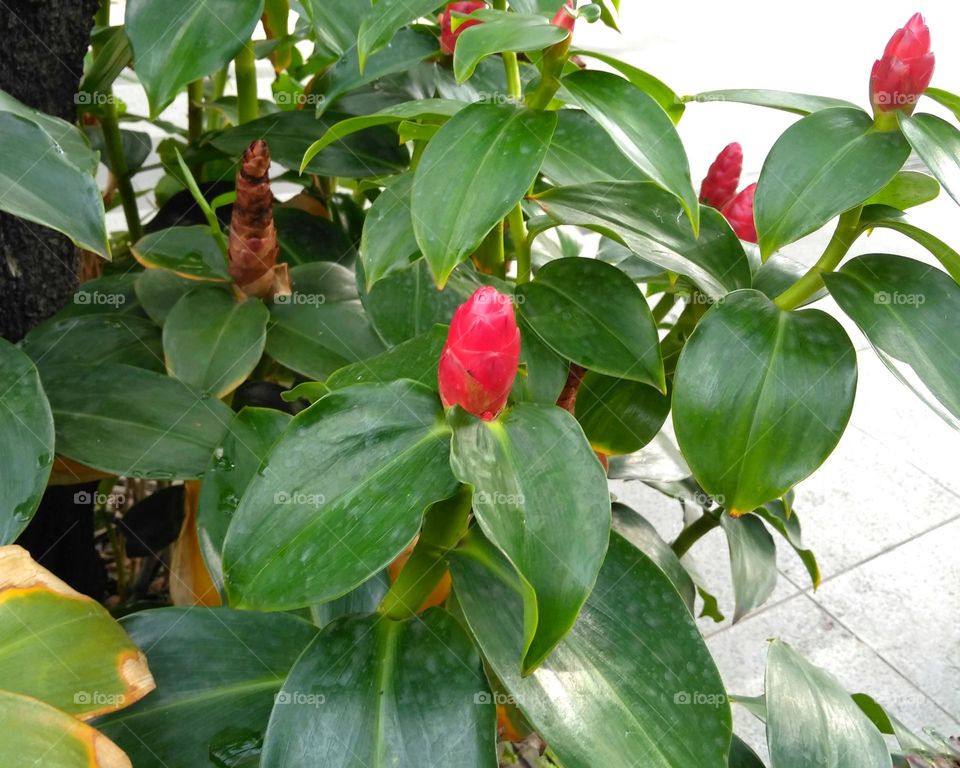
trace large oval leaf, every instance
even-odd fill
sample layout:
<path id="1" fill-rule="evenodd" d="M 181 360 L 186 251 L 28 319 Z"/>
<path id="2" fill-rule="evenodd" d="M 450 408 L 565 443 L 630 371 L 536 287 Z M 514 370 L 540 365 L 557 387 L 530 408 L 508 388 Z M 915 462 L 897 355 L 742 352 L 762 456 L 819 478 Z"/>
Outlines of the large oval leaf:
<path id="1" fill-rule="evenodd" d="M 379 0 L 364 16 L 359 28 L 356 41 L 360 71 L 364 69 L 368 58 L 388 45 L 398 30 L 422 17 L 427 15 L 443 4 L 441 0 Z"/>
<path id="2" fill-rule="evenodd" d="M 218 400 L 204 396 L 178 381 L 154 372 L 121 364 L 109 366 L 61 366 L 43 371 L 43 380 L 55 419 L 57 453 L 83 464 L 113 474 L 157 479 L 194 478 L 202 473 L 214 448 L 220 441 L 232 417 L 230 409 Z"/>
<path id="3" fill-rule="evenodd" d="M 216 71 L 236 56 L 250 37 L 263 11 L 263 0 L 208 0 L 198 3 L 193 0 L 130 0 L 126 5 L 125 26 L 133 51 L 136 72 L 147 93 L 153 118 L 173 100 L 180 88 L 191 82 Z"/>
<path id="4" fill-rule="evenodd" d="M 456 596 L 485 659 L 513 699 L 566 768 L 726 768 L 731 735 L 731 713 L 721 678 L 690 613 L 667 576 L 645 555 L 615 533 L 595 587 L 576 624 L 541 667 L 524 679 L 518 672 L 518 661 L 522 653 L 523 612 L 518 587 L 508 564 L 485 542 L 476 540 L 455 551 L 451 566 Z"/>
<path id="5" fill-rule="evenodd" d="M 269 313 L 263 302 L 253 299 L 237 303 L 234 297 L 216 288 L 200 288 L 183 296 L 169 313 L 163 328 L 163 347 L 168 374 L 204 393 L 221 399 L 239 386 L 259 363 L 266 341 L 266 329 Z"/>
<path id="6" fill-rule="evenodd" d="M 244 745 L 260 744 L 274 699 L 295 660 L 316 634 L 316 627 L 292 615 L 243 612 L 222 608 L 165 608 L 134 613 L 120 623 L 146 655 L 158 685 L 156 692 L 131 708 L 96 721 L 96 725 L 125 749 L 137 766 L 163 766 L 167 768 L 191 768 L 219 764 L 211 760 L 217 746 L 235 743 L 234 760 Z"/>
<path id="7" fill-rule="evenodd" d="M 105 609 L 93 599 L 79 593 L 37 563 L 19 546 L 0 546 L 0 679 L 3 689 L 33 697 L 82 719 L 128 707 L 151 691 L 155 686 L 144 656 Z"/>
<path id="8" fill-rule="evenodd" d="M 538 51 L 565 40 L 570 34 L 568 30 L 550 23 L 544 16 L 505 12 L 494 15 L 482 23 L 465 29 L 457 38 L 453 61 L 455 77 L 461 83 L 469 79 L 482 59 L 495 53 L 508 52 Z"/>
<path id="9" fill-rule="evenodd" d="M 960 309 L 960 286 L 946 274 L 919 261 L 887 254 L 872 254 L 851 260 L 837 273 L 824 276 L 828 289 L 839 305 L 859 326 L 889 369 L 950 423 L 960 425 L 960 364 L 956 352 L 960 341 L 955 320 Z"/>
<path id="10" fill-rule="evenodd" d="M 564 78 L 561 92 L 581 107 L 604 128 L 623 154 L 650 178 L 678 199 L 691 223 L 695 234 L 700 230 L 700 206 L 691 181 L 689 165 L 683 145 L 670 118 L 655 100 L 627 80 L 610 73 L 584 70 L 576 72 Z"/>
<path id="11" fill-rule="evenodd" d="M 147 234 L 130 248 L 136 259 L 146 267 L 169 270 L 183 277 L 198 280 L 225 281 L 229 279 L 226 258 L 208 227 L 199 225 L 186 227 L 172 227 Z"/>
<path id="12" fill-rule="evenodd" d="M 656 325 L 642 292 L 630 278 L 617 268 L 600 261 L 573 257 L 551 261 L 538 271 L 534 281 L 517 287 L 518 305 L 524 320 L 550 348 L 562 357 L 589 369 L 612 376 L 647 383 L 662 390 L 665 386 L 664 371 Z"/>
<path id="13" fill-rule="evenodd" d="M 13 542 L 28 524 L 41 500 L 53 464 L 54 442 L 54 424 L 50 406 L 33 363 L 25 354 L 5 340 L 0 340 L 0 466 L 4 467 L 4 479 L 0 486 L 0 545 Z"/>
<path id="14" fill-rule="evenodd" d="M 658 390 L 639 382 L 611 377 L 588 371 L 584 377 L 576 397 L 575 414 L 593 448 L 605 454 L 626 454 L 635 452 L 651 441 L 660 430 L 670 410 L 670 399 Z"/>
<path id="15" fill-rule="evenodd" d="M 400 768 L 452 764 L 466 768 L 496 768 L 496 714 L 476 649 L 456 620 L 440 609 L 432 609 L 416 620 L 397 622 L 376 615 L 341 619 L 328 625 L 298 660 L 277 697 L 265 740 L 261 765 L 265 768 L 356 768 L 384 765 Z"/>
<path id="16" fill-rule="evenodd" d="M 580 110 L 565 109 L 558 112 L 558 124 L 543 164 L 542 173 L 557 186 L 582 184 L 597 181 L 648 181 L 648 176 L 628 161 L 608 134 L 590 115 Z"/>
<path id="17" fill-rule="evenodd" d="M 524 584 L 524 623 L 522 665 L 525 674 L 539 666 L 570 628 L 593 587 L 607 546 L 612 510 L 605 475 L 572 415 L 557 407 L 523 403 L 510 408 L 498 421 L 483 422 L 458 409 L 451 414 L 454 431 L 450 463 L 459 480 L 474 487 L 473 510 L 482 530 L 518 570 Z"/>
<path id="18" fill-rule="evenodd" d="M 447 339 L 449 328 L 444 325 L 435 325 L 429 331 L 375 357 L 341 368 L 329 377 L 325 383 L 330 390 L 339 389 L 361 383 L 381 383 L 386 384 L 401 378 L 416 381 L 434 390 L 438 387 L 438 369 L 439 359 Z"/>
<path id="19" fill-rule="evenodd" d="M 455 267 L 477 248 L 487 234 L 524 196 L 537 176 L 557 123 L 555 113 L 536 112 L 509 104 L 478 103 L 464 109 L 442 126 L 424 151 L 414 177 L 411 210 L 416 239 L 438 285 L 442 287 Z"/>
<path id="20" fill-rule="evenodd" d="M 726 535 L 730 557 L 732 582 L 735 598 L 735 612 L 732 620 L 736 622 L 761 605 L 769 598 L 775 589 L 778 577 L 776 558 L 776 545 L 760 518 L 753 515 L 745 515 L 737 520 L 725 514 L 721 518 L 721 525 Z"/>
<path id="21" fill-rule="evenodd" d="M 816 469 L 835 447 L 851 414 L 857 375 L 854 347 L 838 322 L 818 309 L 786 313 L 757 291 L 736 291 L 710 309 L 689 339 L 678 361 L 673 398 L 673 422 L 682 452 L 701 486 L 733 514 L 747 512 L 779 496 Z"/>
<path id="22" fill-rule="evenodd" d="M 366 282 L 365 287 L 369 291 L 377 281 L 389 274 L 409 267 L 412 259 L 418 250 L 411 214 L 411 195 L 413 184 L 413 172 L 397 177 L 387 184 L 368 211 L 364 221 L 361 245 L 361 255 Z"/>
<path id="23" fill-rule="evenodd" d="M 331 393 L 297 416 L 271 451 L 263 468 L 251 481 L 231 523 L 224 546 L 224 573 L 231 602 L 242 606 L 275 609 L 302 607 L 343 595 L 394 560 L 416 536 L 425 507 L 452 494 L 456 485 L 448 464 L 449 431 L 443 422 L 439 400 L 429 389 L 405 380 L 386 385 L 362 385 Z"/>
<path id="24" fill-rule="evenodd" d="M 861 110 L 852 108 L 835 108 L 813 113 L 794 124 L 780 137 L 765 160 L 756 191 L 754 213 L 761 252 L 764 259 L 781 247 L 817 230 L 839 214 L 865 201 L 892 180 L 909 155 L 910 146 L 899 132 L 877 130 L 871 117 Z"/>
<path id="25" fill-rule="evenodd" d="M 701 231 L 696 238 L 683 216 L 683 210 L 672 195 L 650 182 L 597 182 L 554 189 L 538 195 L 534 200 L 558 223 L 589 227 L 620 241 L 640 257 L 665 269 L 687 275 L 708 295 L 717 299 L 734 290 L 751 286 L 750 266 L 742 245 L 728 224 L 718 212 L 705 206 L 701 212 Z"/>
<path id="26" fill-rule="evenodd" d="M 956 127 L 939 117 L 929 114 L 920 114 L 908 116 L 901 113 L 899 117 L 902 130 L 910 144 L 923 161 L 932 174 L 936 177 L 955 201 L 960 205 L 960 132 Z"/>
<path id="27" fill-rule="evenodd" d="M 804 660 L 786 643 L 774 640 L 768 651 L 765 679 L 767 738 L 772 768 L 889 768 L 892 764 L 890 753 L 881 734 L 832 675 Z"/>
<path id="28" fill-rule="evenodd" d="M 42 323 L 31 330 L 21 342 L 21 347 L 36 363 L 41 370 L 61 366 L 79 365 L 102 366 L 121 363 L 156 371 L 163 371 L 161 331 L 152 321 L 141 317 L 120 315 L 86 315 L 62 317 L 58 315 Z"/>

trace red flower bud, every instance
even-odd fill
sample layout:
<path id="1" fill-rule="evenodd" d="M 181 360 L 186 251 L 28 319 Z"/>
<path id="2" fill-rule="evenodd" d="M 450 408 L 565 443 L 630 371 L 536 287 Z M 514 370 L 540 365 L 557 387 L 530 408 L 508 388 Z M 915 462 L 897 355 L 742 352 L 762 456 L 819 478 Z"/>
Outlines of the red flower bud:
<path id="1" fill-rule="evenodd" d="M 567 0 L 564 6 L 559 9 L 553 18 L 551 23 L 555 26 L 568 30 L 572 33 L 574 29 L 576 17 L 565 9 L 570 7 L 571 11 L 575 8 L 573 0 Z"/>
<path id="2" fill-rule="evenodd" d="M 459 405 L 472 414 L 486 420 L 492 420 L 505 406 L 517 372 L 519 361 L 521 341 L 511 300 L 489 285 L 480 288 L 456 310 L 451 323 L 447 340 L 439 361 L 438 377 L 441 399 L 445 407 Z"/>
<path id="3" fill-rule="evenodd" d="M 754 215 L 754 197 L 757 184 L 755 183 L 743 189 L 731 200 L 727 204 L 721 212 L 739 238 L 745 241 L 757 243 L 757 236 Z"/>
<path id="4" fill-rule="evenodd" d="M 876 61 L 872 69 L 870 81 L 870 96 L 875 112 L 890 112 L 901 110 L 908 114 L 912 113 L 918 99 L 931 81 L 935 62 L 934 55 L 930 50 L 930 32 L 920 13 L 915 13 L 904 27 L 897 30 L 888 43 L 880 60 Z"/>
<path id="5" fill-rule="evenodd" d="M 740 179 L 742 169 L 743 157 L 742 146 L 735 142 L 727 145 L 718 155 L 716 159 L 710 167 L 701 185 L 699 198 L 701 202 L 718 210 L 722 210 L 724 206 L 732 200 L 735 195 Z"/>
<path id="6" fill-rule="evenodd" d="M 440 38 L 441 48 L 444 53 L 453 55 L 457 40 L 460 34 L 469 27 L 482 23 L 478 20 L 470 20 L 462 21 L 454 31 L 452 27 L 452 12 L 464 14 L 470 14 L 479 9 L 487 7 L 486 3 L 473 0 L 462 1 L 449 3 L 446 7 L 445 12 L 440 14 L 438 18 L 441 26 L 441 34 Z"/>

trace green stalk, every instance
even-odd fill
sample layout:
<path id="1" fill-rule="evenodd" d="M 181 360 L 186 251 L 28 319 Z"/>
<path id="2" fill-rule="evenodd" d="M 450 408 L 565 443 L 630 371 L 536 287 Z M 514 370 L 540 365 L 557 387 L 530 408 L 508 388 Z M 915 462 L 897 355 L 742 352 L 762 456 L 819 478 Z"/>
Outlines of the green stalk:
<path id="1" fill-rule="evenodd" d="M 197 143 L 201 137 L 203 132 L 203 115 L 204 83 L 202 79 L 188 83 L 188 134 L 191 143 Z"/>
<path id="2" fill-rule="evenodd" d="M 516 284 L 528 283 L 531 278 L 531 246 L 526 227 L 521 202 L 517 204 L 508 217 L 511 235 L 514 243 L 514 249 L 517 265 Z"/>
<path id="3" fill-rule="evenodd" d="M 455 496 L 432 505 L 426 512 L 419 539 L 411 555 L 379 606 L 378 612 L 385 617 L 396 620 L 402 620 L 412 617 L 437 586 L 446 570 L 445 559 L 449 551 L 456 547 L 467 531 L 471 511 L 472 491 L 463 485 Z"/>
<path id="4" fill-rule="evenodd" d="M 473 255 L 474 260 L 484 272 L 504 279 L 506 275 L 505 264 L 504 239 L 503 223 L 501 220 L 487 236 Z"/>
<path id="5" fill-rule="evenodd" d="M 242 124 L 255 120 L 259 114 L 257 86 L 256 63 L 252 41 L 248 41 L 235 59 L 235 73 L 237 84 L 238 110 L 238 123 Z"/>
<path id="6" fill-rule="evenodd" d="M 671 547 L 678 558 L 683 556 L 697 541 L 710 531 L 720 525 L 720 518 L 709 513 L 704 513 L 702 517 L 683 530 L 671 546 Z"/>
<path id="7" fill-rule="evenodd" d="M 838 222 L 835 232 L 819 260 L 795 283 L 775 298 L 774 303 L 780 308 L 786 310 L 794 309 L 802 304 L 823 287 L 822 274 L 831 272 L 837 267 L 860 233 L 860 215 L 864 206 L 860 205 L 842 214 Z"/>
<path id="8" fill-rule="evenodd" d="M 224 66 L 213 75 L 211 77 L 211 83 L 212 89 L 210 102 L 215 102 L 223 97 L 228 76 L 228 66 Z M 221 113 L 215 109 L 210 109 L 207 115 L 207 130 L 216 130 L 222 127 L 223 122 Z"/>

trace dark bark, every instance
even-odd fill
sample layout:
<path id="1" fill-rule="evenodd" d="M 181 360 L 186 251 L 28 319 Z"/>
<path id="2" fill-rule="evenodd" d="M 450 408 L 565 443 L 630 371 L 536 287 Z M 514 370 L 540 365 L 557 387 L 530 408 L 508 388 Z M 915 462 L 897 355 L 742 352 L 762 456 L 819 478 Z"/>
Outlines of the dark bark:
<path id="1" fill-rule="evenodd" d="M 29 106 L 71 121 L 76 117 L 75 95 L 82 73 L 83 59 L 98 4 L 97 0 L 4 0 L 0 14 L 0 88 Z M 19 340 L 32 327 L 67 303 L 77 287 L 78 253 L 68 238 L 49 229 L 0 213 L 0 335 L 12 341 Z"/>

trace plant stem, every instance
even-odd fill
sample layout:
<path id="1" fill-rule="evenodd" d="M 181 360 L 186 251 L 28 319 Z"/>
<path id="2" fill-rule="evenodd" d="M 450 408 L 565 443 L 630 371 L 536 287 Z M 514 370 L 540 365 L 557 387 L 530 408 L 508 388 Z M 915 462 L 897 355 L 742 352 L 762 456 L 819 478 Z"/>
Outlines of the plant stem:
<path id="1" fill-rule="evenodd" d="M 259 113 L 257 86 L 256 61 L 252 42 L 248 41 L 235 60 L 235 75 L 237 83 L 238 111 L 238 121 L 240 125 L 256 119 Z"/>
<path id="2" fill-rule="evenodd" d="M 228 65 L 223 67 L 211 76 L 212 92 L 210 102 L 216 102 L 223 97 L 224 91 L 228 76 Z M 221 128 L 223 123 L 221 113 L 215 109 L 209 109 L 207 116 L 207 130 L 215 130 Z"/>
<path id="3" fill-rule="evenodd" d="M 701 517 L 689 526 L 684 529 L 673 543 L 671 547 L 678 558 L 683 556 L 697 541 L 707 533 L 721 524 L 719 518 L 709 513 L 704 513 Z"/>
<path id="4" fill-rule="evenodd" d="M 188 88 L 188 134 L 191 143 L 197 143 L 201 137 L 203 132 L 203 112 L 204 84 L 202 79 L 189 83 Z"/>
<path id="5" fill-rule="evenodd" d="M 131 243 L 138 241 L 142 235 L 142 229 L 135 191 L 132 184 L 124 152 L 115 103 L 111 89 L 107 96 L 100 122 L 107 156 L 113 173 L 117 181 L 117 188 L 120 195 Z"/>
<path id="6" fill-rule="evenodd" d="M 472 491 L 463 485 L 455 496 L 432 505 L 426 512 L 419 539 L 412 553 L 378 608 L 380 615 L 396 620 L 403 620 L 413 616 L 439 583 L 446 569 L 445 558 L 448 552 L 456 547 L 467 531 L 471 509 Z"/>
<path id="7" fill-rule="evenodd" d="M 473 255 L 474 262 L 481 272 L 502 278 L 506 277 L 505 262 L 503 222 L 501 220 L 487 236 Z"/>
<path id="8" fill-rule="evenodd" d="M 840 216 L 835 232 L 819 260 L 795 283 L 775 298 L 774 303 L 783 310 L 790 310 L 799 306 L 816 293 L 823 285 L 822 274 L 834 271 L 860 233 L 859 222 L 862 209 L 862 205 L 849 210 Z"/>
<path id="9" fill-rule="evenodd" d="M 517 265 L 516 284 L 528 283 L 531 278 L 531 244 L 528 236 L 524 219 L 522 206 L 519 201 L 508 217 L 511 235 L 514 243 L 514 249 Z"/>

